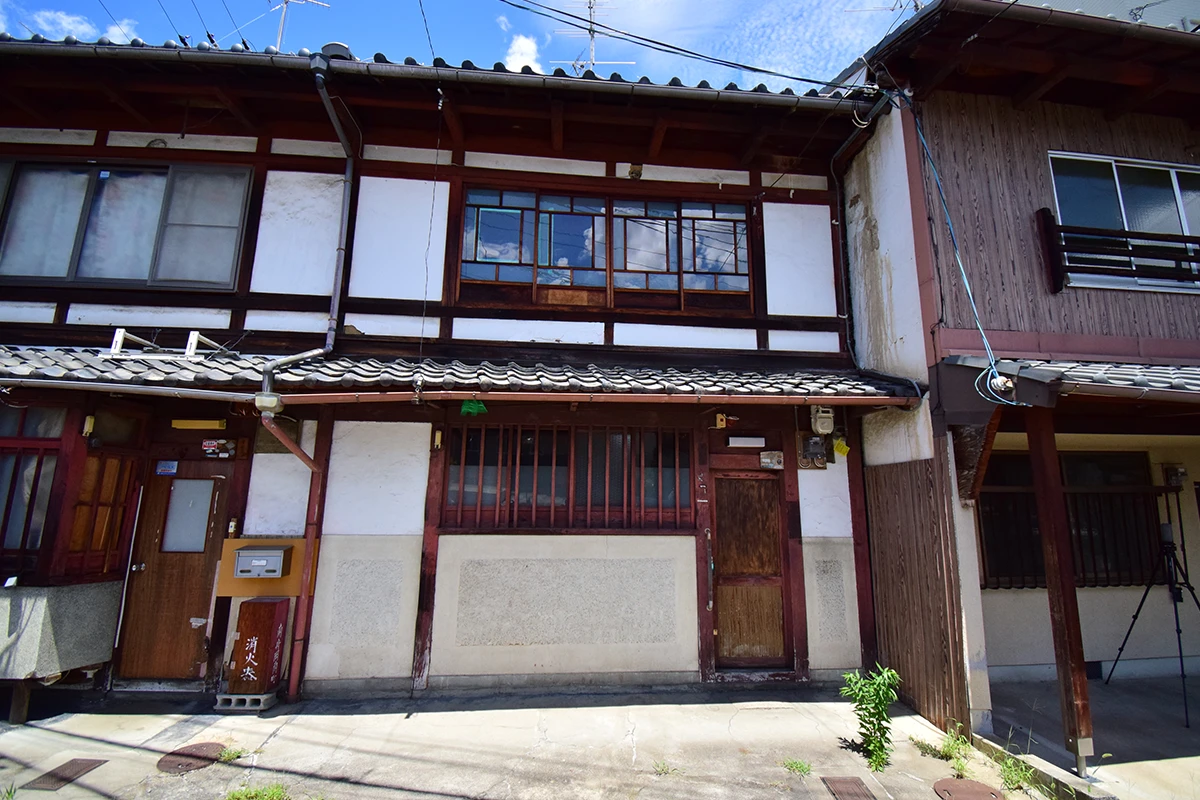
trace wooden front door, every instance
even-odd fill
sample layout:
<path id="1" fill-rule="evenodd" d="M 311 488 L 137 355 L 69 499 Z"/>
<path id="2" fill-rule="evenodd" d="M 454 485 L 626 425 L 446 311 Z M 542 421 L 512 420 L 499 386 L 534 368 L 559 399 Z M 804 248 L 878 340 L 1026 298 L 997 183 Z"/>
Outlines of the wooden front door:
<path id="1" fill-rule="evenodd" d="M 205 640 L 211 608 L 215 570 L 228 523 L 226 507 L 233 464 L 217 461 L 179 461 L 176 476 L 153 475 L 148 479 L 132 552 L 120 652 L 118 674 L 125 679 L 185 680 L 202 678 L 208 658 Z"/>
<path id="2" fill-rule="evenodd" d="M 787 598 L 785 592 L 781 489 L 781 482 L 777 473 L 715 474 L 714 521 L 714 613 L 716 634 L 715 653 L 717 668 L 792 668 L 787 620 Z"/>

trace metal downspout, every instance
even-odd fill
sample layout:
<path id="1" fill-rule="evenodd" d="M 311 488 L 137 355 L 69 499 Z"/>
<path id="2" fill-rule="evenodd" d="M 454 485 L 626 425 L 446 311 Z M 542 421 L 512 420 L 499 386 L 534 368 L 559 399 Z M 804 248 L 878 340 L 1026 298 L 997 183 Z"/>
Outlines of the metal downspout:
<path id="1" fill-rule="evenodd" d="M 301 577 L 301 583 L 293 624 L 293 637 L 288 679 L 287 700 L 292 703 L 299 699 L 301 679 L 304 670 L 312 615 L 312 592 L 316 542 L 319 537 L 328 475 L 329 443 L 332 439 L 332 414 L 323 409 L 318 422 L 318 463 L 304 455 L 301 447 L 290 440 L 274 421 L 273 414 L 261 405 L 263 425 L 309 467 L 311 472 L 305 531 L 305 549 Z M 338 242 L 325 344 L 323 348 L 272 361 L 263 368 L 263 405 L 271 406 L 278 399 L 273 392 L 274 371 L 282 366 L 329 354 L 333 349 L 336 339 L 341 295 L 345 272 L 346 252 L 356 153 L 347 136 L 327 91 L 326 83 L 330 59 L 321 53 L 312 57 L 310 67 L 315 74 L 316 89 L 346 155 Z"/>

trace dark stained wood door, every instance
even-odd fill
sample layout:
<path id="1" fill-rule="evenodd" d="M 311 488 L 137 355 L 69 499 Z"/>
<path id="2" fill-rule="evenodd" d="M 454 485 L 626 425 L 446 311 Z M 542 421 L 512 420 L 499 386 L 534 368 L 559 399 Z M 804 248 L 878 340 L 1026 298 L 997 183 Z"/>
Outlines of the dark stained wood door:
<path id="1" fill-rule="evenodd" d="M 226 507 L 233 464 L 220 461 L 179 461 L 176 476 L 153 475 L 148 479 L 132 553 L 120 653 L 118 674 L 123 678 L 173 680 L 201 678 L 208 658 L 205 641 L 216 567 L 228 523 Z"/>
<path id="2" fill-rule="evenodd" d="M 715 652 L 717 668 L 788 668 L 792 666 L 787 634 L 780 482 L 775 473 L 746 473 L 739 475 L 716 475 L 714 505 L 714 608 L 716 635 Z"/>

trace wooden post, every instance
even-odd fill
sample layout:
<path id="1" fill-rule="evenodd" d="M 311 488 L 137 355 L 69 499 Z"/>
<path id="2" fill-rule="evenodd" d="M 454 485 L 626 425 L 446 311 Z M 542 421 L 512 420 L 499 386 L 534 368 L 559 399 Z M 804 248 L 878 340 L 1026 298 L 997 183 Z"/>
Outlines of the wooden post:
<path id="1" fill-rule="evenodd" d="M 33 681 L 27 680 L 19 680 L 11 683 L 12 691 L 8 721 L 11 725 L 24 725 L 27 721 L 33 685 Z"/>
<path id="2" fill-rule="evenodd" d="M 849 452 L 846 458 L 848 477 L 859 624 L 862 667 L 866 670 L 873 669 L 878 659 L 873 583 L 871 563 L 866 493 L 862 457 L 862 417 L 857 413 L 846 415 L 846 430 Z"/>
<path id="3" fill-rule="evenodd" d="M 432 632 L 439 536 L 446 470 L 446 448 L 448 444 L 448 426 L 435 422 L 433 426 L 426 497 L 425 519 L 418 593 L 418 604 L 412 673 L 413 689 L 418 691 L 427 689 L 432 640 Z M 519 441 L 514 440 L 514 447 L 519 447 Z M 463 435 L 464 447 L 466 435 L 465 430 Z"/>
<path id="4" fill-rule="evenodd" d="M 1068 514 L 1054 431 L 1052 409 L 1044 407 L 1031 407 L 1025 411 L 1026 424 L 1036 499 L 1039 529 L 1042 543 L 1066 748 L 1075 753 L 1080 776 L 1086 776 L 1086 756 L 1093 754 L 1092 725 L 1075 582 Z"/>

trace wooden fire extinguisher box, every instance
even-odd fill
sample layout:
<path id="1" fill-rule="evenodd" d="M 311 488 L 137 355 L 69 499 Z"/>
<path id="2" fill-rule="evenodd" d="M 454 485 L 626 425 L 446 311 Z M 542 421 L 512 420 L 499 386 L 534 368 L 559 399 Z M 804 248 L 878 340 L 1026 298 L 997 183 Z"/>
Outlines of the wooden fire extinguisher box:
<path id="1" fill-rule="evenodd" d="M 289 608 L 289 598 L 256 598 L 243 601 L 238 613 L 234 646 L 227 676 L 229 694 L 246 694 L 261 695 L 273 691 L 281 681 L 284 644 Z"/>

